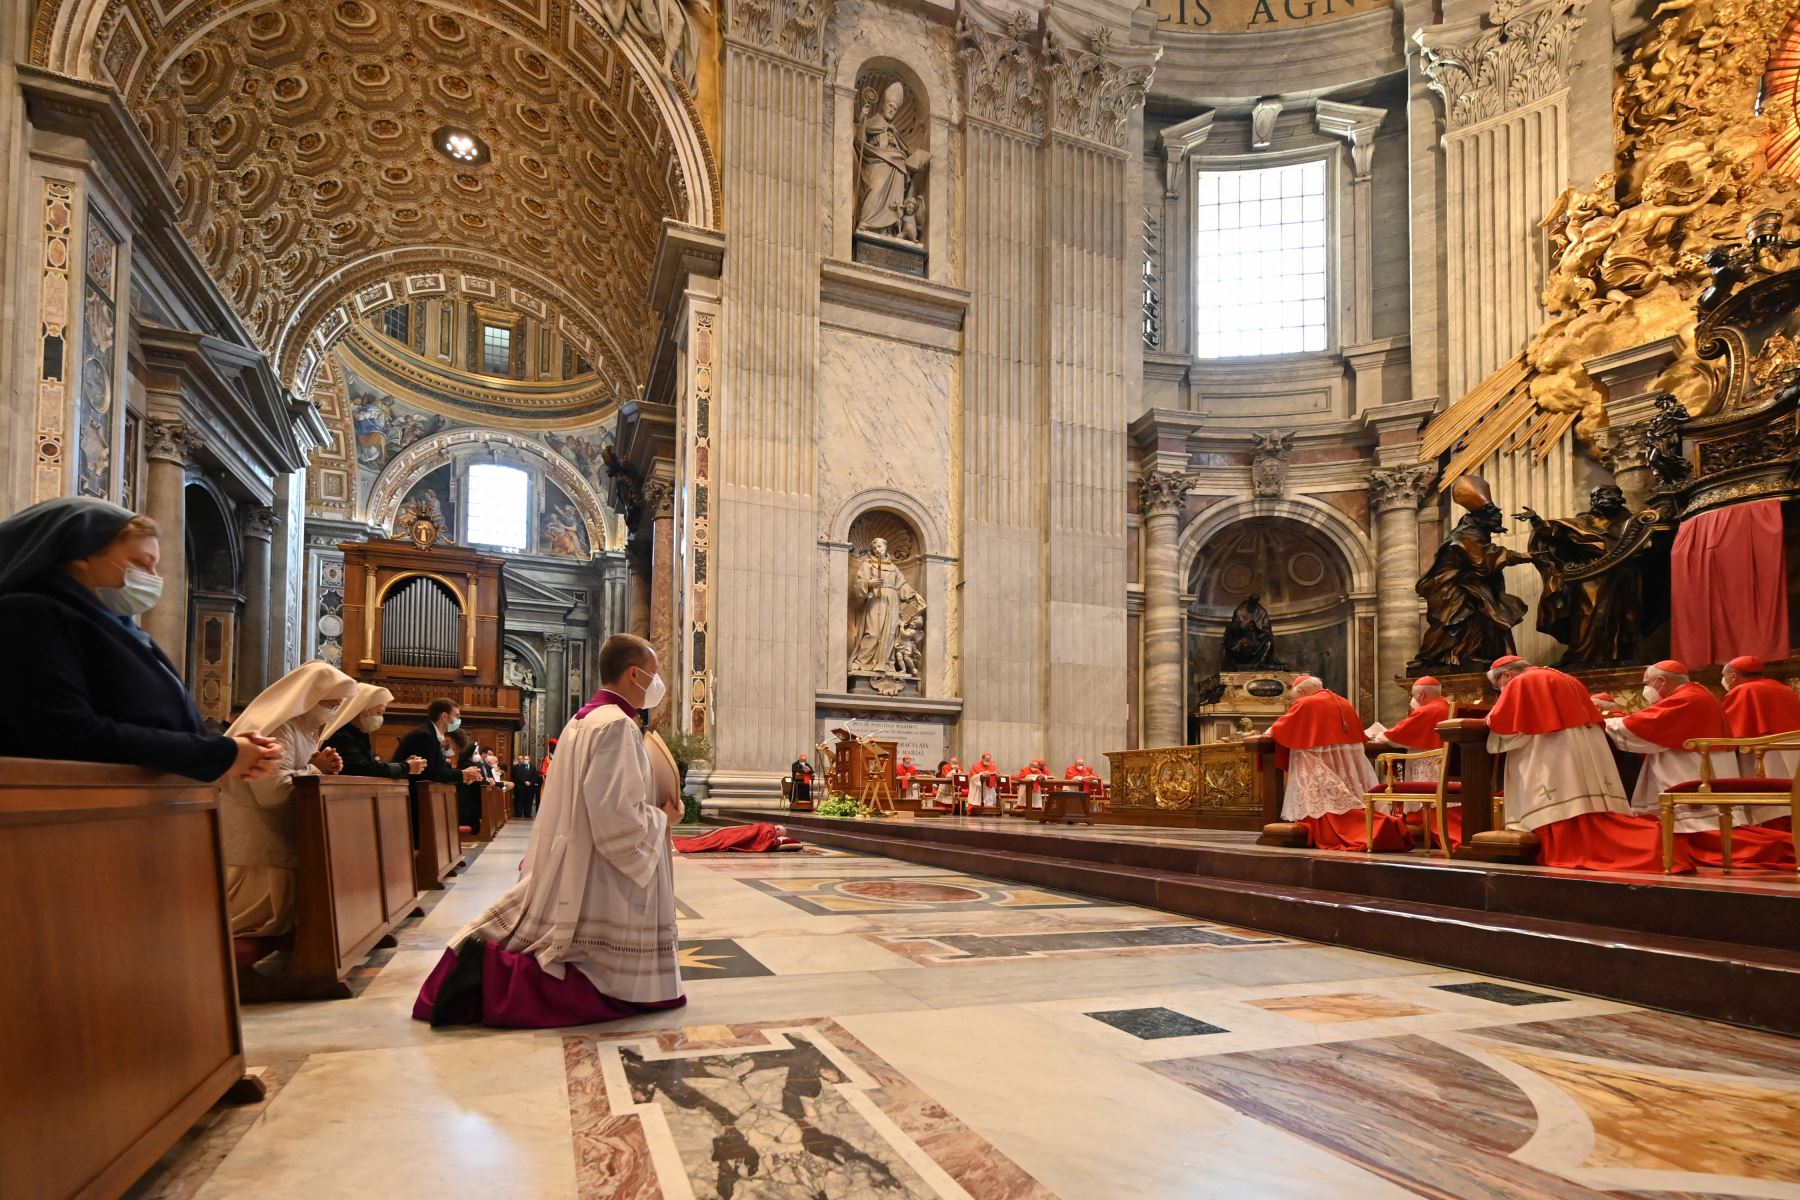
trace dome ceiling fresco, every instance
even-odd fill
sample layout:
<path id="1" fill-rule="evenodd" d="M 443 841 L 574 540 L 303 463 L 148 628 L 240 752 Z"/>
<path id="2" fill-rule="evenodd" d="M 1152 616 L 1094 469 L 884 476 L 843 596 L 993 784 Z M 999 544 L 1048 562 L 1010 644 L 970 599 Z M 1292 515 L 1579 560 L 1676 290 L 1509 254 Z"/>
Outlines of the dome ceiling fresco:
<path id="1" fill-rule="evenodd" d="M 648 284 L 662 218 L 711 222 L 710 181 L 693 186 L 665 119 L 668 96 L 653 96 L 621 43 L 570 0 L 236 0 L 44 0 L 34 31 L 35 59 L 114 82 L 169 173 L 182 202 L 180 228 L 284 379 L 302 386 L 328 344 L 346 329 L 359 296 L 413 294 L 406 282 L 424 273 L 472 271 L 487 285 L 552 313 L 568 341 L 588 350 L 607 404 L 630 397 L 648 367 L 655 327 L 647 309 Z M 458 164 L 433 144 L 444 127 L 470 131 L 486 144 L 489 162 Z M 70 26 L 94 29 L 85 62 L 65 48 Z"/>

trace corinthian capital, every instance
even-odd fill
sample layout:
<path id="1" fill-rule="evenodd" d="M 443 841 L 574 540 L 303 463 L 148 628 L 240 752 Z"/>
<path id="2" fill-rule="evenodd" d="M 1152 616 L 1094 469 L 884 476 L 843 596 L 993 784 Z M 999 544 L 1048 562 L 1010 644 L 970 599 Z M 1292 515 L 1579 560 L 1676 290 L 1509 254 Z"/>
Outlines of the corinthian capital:
<path id="1" fill-rule="evenodd" d="M 148 459 L 169 462 L 184 466 L 188 465 L 203 442 L 185 423 L 177 419 L 151 418 L 145 422 L 144 437 L 145 452 Z"/>
<path id="2" fill-rule="evenodd" d="M 1399 509 L 1417 509 L 1437 476 L 1437 468 L 1428 465 L 1373 470 L 1370 474 L 1371 497 L 1377 512 Z"/>
<path id="3" fill-rule="evenodd" d="M 1151 469 L 1144 472 L 1139 481 L 1139 509 L 1143 516 L 1178 514 L 1191 480 L 1187 476 L 1155 469 Z"/>
<path id="4" fill-rule="evenodd" d="M 1547 3 L 1529 3 L 1522 0 L 1495 0 L 1487 18 L 1488 27 L 1469 43 L 1436 43 L 1427 29 L 1414 34 L 1421 51 L 1421 66 L 1429 88 L 1443 101 L 1445 129 L 1453 131 L 1531 104 L 1566 87 L 1576 63 L 1573 57 L 1576 35 L 1585 23 L 1583 11 L 1590 0 L 1551 0 Z"/>
<path id="5" fill-rule="evenodd" d="M 821 60 L 825 28 L 834 12 L 834 0 L 739 0 L 728 8 L 731 15 L 730 35 L 741 42 L 812 65 L 818 65 Z"/>
<path id="6" fill-rule="evenodd" d="M 266 506 L 252 506 L 242 511 L 239 516 L 242 531 L 245 536 L 266 540 L 271 540 L 275 525 L 275 514 L 273 508 Z"/>
<path id="7" fill-rule="evenodd" d="M 959 59 L 962 67 L 965 109 L 972 116 L 1034 135 L 1042 132 L 1043 96 L 1040 80 L 1038 55 L 1029 40 L 1035 28 L 1031 17 L 1015 10 L 997 31 L 965 12 L 958 21 Z"/>
<path id="8" fill-rule="evenodd" d="M 1044 61 L 1049 92 L 1052 131 L 1119 148 L 1125 145 L 1128 119 L 1144 103 L 1161 46 L 1118 46 L 1110 28 L 1102 27 L 1088 35 L 1089 50 L 1080 48 L 1073 39 L 1052 29 L 1046 34 Z"/>

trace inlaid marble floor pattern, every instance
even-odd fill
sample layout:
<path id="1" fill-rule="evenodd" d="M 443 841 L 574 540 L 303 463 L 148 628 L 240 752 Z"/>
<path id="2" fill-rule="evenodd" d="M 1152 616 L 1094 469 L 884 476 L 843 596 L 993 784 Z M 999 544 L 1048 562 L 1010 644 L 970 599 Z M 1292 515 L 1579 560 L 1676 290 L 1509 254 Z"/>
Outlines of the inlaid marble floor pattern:
<path id="1" fill-rule="evenodd" d="M 1800 1199 L 1800 1042 L 1569 994 L 913 864 L 846 854 L 678 857 L 676 865 L 687 1008 L 612 1025 L 544 1032 L 434 1031 L 408 1018 L 414 994 L 449 936 L 513 881 L 530 826 L 515 822 L 399 940 L 350 1001 L 252 1006 L 243 1014 L 248 1052 L 271 1094 L 253 1109 L 217 1109 L 132 1193 L 146 1200 L 273 1198 L 852 1200 L 868 1197 L 1024 1200 L 1473 1198 Z"/>

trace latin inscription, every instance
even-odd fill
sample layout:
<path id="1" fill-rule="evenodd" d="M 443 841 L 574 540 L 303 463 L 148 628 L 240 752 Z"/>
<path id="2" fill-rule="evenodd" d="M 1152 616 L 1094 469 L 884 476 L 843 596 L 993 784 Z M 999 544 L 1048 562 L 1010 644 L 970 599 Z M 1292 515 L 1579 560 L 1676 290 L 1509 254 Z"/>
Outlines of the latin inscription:
<path id="1" fill-rule="evenodd" d="M 1157 14 L 1161 28 L 1214 32 L 1258 32 L 1312 25 L 1391 7 L 1392 0 L 1146 0 Z"/>

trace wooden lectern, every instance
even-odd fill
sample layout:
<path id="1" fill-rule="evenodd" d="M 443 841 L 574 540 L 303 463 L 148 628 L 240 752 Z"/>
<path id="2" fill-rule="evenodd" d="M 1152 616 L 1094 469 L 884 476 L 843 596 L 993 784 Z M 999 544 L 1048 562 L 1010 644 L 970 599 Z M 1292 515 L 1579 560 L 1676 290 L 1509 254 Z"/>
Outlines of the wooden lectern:
<path id="1" fill-rule="evenodd" d="M 831 790 L 835 793 L 852 796 L 886 811 L 894 810 L 894 769 L 897 758 L 897 743 L 858 737 L 847 729 L 838 728 L 831 731 L 837 740 L 830 777 Z"/>

